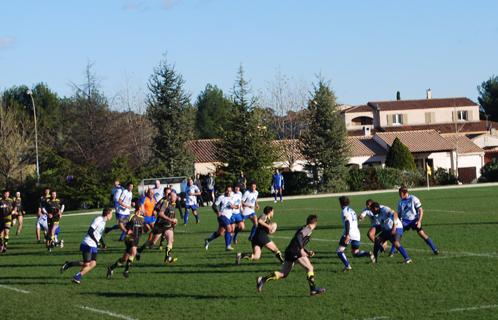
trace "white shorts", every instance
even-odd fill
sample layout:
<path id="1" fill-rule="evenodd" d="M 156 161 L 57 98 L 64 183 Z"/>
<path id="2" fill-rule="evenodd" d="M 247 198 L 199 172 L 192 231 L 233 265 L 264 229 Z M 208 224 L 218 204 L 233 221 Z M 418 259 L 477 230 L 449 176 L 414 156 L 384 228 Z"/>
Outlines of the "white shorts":
<path id="1" fill-rule="evenodd" d="M 37 227 L 38 227 L 46 231 L 48 230 L 47 216 L 42 216 L 38 218 L 37 223 Z"/>

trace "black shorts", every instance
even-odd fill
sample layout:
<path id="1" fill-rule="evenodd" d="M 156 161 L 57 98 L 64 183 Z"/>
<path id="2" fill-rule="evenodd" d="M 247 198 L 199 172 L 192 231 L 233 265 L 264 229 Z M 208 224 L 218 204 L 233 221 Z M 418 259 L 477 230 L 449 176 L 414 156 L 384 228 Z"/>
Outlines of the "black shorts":
<path id="1" fill-rule="evenodd" d="M 125 240 L 125 251 L 127 254 L 131 254 L 132 250 L 133 247 L 137 247 L 138 245 L 138 240 Z"/>
<path id="2" fill-rule="evenodd" d="M 402 235 L 398 233 L 394 234 L 394 235 L 389 231 L 382 231 L 378 237 L 381 241 L 382 242 L 388 241 L 392 243 L 393 243 L 396 241 L 400 241 Z"/>
<path id="3" fill-rule="evenodd" d="M 284 256 L 284 260 L 287 262 L 291 262 L 293 263 L 301 257 L 301 253 L 299 252 L 295 252 L 286 250 Z"/>
<path id="4" fill-rule="evenodd" d="M 267 233 L 263 231 L 260 231 L 258 230 L 252 239 L 252 241 L 251 242 L 253 247 L 256 246 L 258 246 L 262 248 L 272 241 L 269 237 Z"/>
<path id="5" fill-rule="evenodd" d="M 160 223 L 156 222 L 152 230 L 152 233 L 156 235 L 159 234 L 163 234 L 166 230 L 171 229 L 173 229 L 173 226 Z"/>
<path id="6" fill-rule="evenodd" d="M 83 262 L 97 261 L 97 256 L 98 250 L 97 248 L 89 247 L 89 246 L 85 244 L 81 244 L 80 246 L 80 250 L 82 253 L 82 258 Z"/>
<path id="7" fill-rule="evenodd" d="M 12 219 L 7 219 L 3 218 L 5 219 L 0 219 L 0 231 L 3 231 L 5 229 L 10 229 L 10 228 L 12 224 Z"/>

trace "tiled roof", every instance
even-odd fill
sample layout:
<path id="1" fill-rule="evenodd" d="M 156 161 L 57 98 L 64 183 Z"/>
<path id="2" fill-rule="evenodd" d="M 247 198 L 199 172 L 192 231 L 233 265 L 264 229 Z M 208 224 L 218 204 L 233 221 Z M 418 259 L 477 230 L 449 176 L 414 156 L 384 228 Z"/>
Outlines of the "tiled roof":
<path id="1" fill-rule="evenodd" d="M 194 156 L 195 163 L 203 163 L 220 162 L 216 150 L 217 150 L 216 143 L 220 140 L 216 139 L 201 139 L 199 140 L 192 140 L 187 142 L 187 148 L 191 151 Z"/>
<path id="2" fill-rule="evenodd" d="M 402 100 L 384 101 L 380 101 L 368 102 L 368 105 L 374 108 L 378 108 L 382 111 L 417 109 L 446 108 L 453 107 L 476 106 L 477 104 L 471 100 L 465 97 L 460 97 L 456 98 L 429 99 L 409 100 Z"/>
<path id="3" fill-rule="evenodd" d="M 350 147 L 351 155 L 352 157 L 361 156 L 366 156 L 385 155 L 386 151 L 379 145 L 374 141 L 373 137 L 353 137 L 349 136 L 348 139 L 348 144 Z"/>
<path id="4" fill-rule="evenodd" d="M 473 153 L 480 153 L 485 151 L 482 149 L 474 143 L 467 137 L 464 135 L 448 134 L 442 136 L 455 148 L 457 148 L 457 152 L 460 154 Z"/>
<path id="5" fill-rule="evenodd" d="M 378 133 L 375 135 L 390 146 L 391 146 L 396 137 L 405 145 L 407 146 L 410 151 L 414 153 L 419 152 L 433 152 L 454 150 L 454 146 L 450 144 L 447 140 L 434 130 L 422 130 L 418 131 L 387 132 Z"/>
<path id="6" fill-rule="evenodd" d="M 356 113 L 367 112 L 371 112 L 374 110 L 368 105 L 361 105 L 357 106 L 354 106 L 347 109 L 342 112 L 346 113 Z"/>
<path id="7" fill-rule="evenodd" d="M 300 141 L 297 139 L 287 139 L 285 140 L 275 140 L 271 142 L 279 148 L 281 152 L 278 157 L 278 161 L 287 161 L 291 159 L 294 161 L 299 160 L 304 160 L 305 156 L 301 153 L 300 146 Z"/>
<path id="8" fill-rule="evenodd" d="M 489 130 L 489 128 L 498 128 L 498 123 L 490 121 L 487 122 L 482 120 L 475 122 L 461 122 L 457 123 L 456 128 L 454 123 L 438 124 L 419 125 L 407 126 L 403 126 L 383 127 L 381 130 L 385 132 L 413 131 L 420 130 L 430 130 L 432 129 L 440 133 L 453 133 L 457 132 L 466 133 L 483 133 Z"/>

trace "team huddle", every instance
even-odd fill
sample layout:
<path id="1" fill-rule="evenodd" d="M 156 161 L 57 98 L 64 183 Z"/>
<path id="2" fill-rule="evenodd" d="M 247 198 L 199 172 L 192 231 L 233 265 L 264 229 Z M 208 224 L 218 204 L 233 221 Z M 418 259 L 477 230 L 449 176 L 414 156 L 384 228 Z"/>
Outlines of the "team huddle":
<path id="1" fill-rule="evenodd" d="M 159 244 L 159 249 L 163 251 L 163 242 L 167 243 L 163 263 L 168 264 L 178 261 L 173 252 L 175 229 L 178 225 L 177 210 L 185 226 L 189 223 L 190 214 L 194 215 L 196 223 L 200 223 L 197 198 L 200 194 L 199 188 L 194 184 L 192 179 L 188 179 L 184 192 L 180 194 L 172 186 L 162 187 L 158 180 L 155 187 L 147 189 L 141 199 L 133 199 L 133 184 L 128 182 L 124 188 L 116 180 L 112 195 L 113 208 L 104 208 L 101 215 L 93 220 L 80 245 L 83 260 L 67 261 L 60 268 L 61 273 L 76 265 L 80 270 L 73 276 L 72 281 L 79 284 L 83 276 L 95 267 L 99 248 L 106 249 L 104 236 L 114 230 L 120 231 L 119 240 L 124 243 L 124 252 L 115 262 L 107 267 L 107 279 L 112 278 L 116 269 L 122 267 L 124 277 L 129 277 L 131 267 L 135 261 L 139 261 L 144 253 Z M 281 266 L 279 270 L 257 278 L 256 285 L 257 291 L 261 292 L 267 282 L 286 278 L 296 263 L 305 268 L 311 296 L 325 293 L 325 289 L 316 285 L 313 265 L 311 259 L 316 254 L 307 248 L 312 233 L 318 223 L 318 216 L 313 214 L 308 216 L 305 225 L 297 230 L 283 253 L 279 249 L 270 236 L 277 231 L 274 208 L 266 206 L 258 217 L 256 213 L 259 208 L 257 184 L 253 182 L 248 185 L 248 189 L 243 191 L 240 185 L 226 187 L 223 194 L 219 195 L 211 206 L 217 217 L 218 228 L 204 240 L 204 249 L 208 250 L 213 241 L 220 237 L 224 238 L 226 251 L 233 251 L 239 235 L 246 228 L 245 221 L 250 220 L 252 224 L 248 238 L 252 247 L 252 252 L 236 252 L 235 262 L 238 266 L 245 260 L 253 261 L 260 259 L 264 247 L 272 252 Z M 358 215 L 350 206 L 350 199 L 345 196 L 339 198 L 343 231 L 336 252 L 346 271 L 352 270 L 352 266 L 346 254 L 347 247 L 351 247 L 351 253 L 354 258 L 368 258 L 373 263 L 377 263 L 382 252 L 392 256 L 398 251 L 405 264 L 413 262 L 402 244 L 402 236 L 409 230 L 415 230 L 437 256 L 440 252 L 421 226 L 424 213 L 420 200 L 409 193 L 407 187 L 400 187 L 399 192 L 400 199 L 396 211 L 373 200 L 367 200 L 365 209 Z M 57 192 L 46 189 L 40 200 L 36 230 L 37 240 L 41 242 L 41 232 L 43 231 L 46 248 L 50 251 L 56 247 L 63 247 L 63 240 L 59 239 L 61 230 L 60 221 L 64 211 L 64 204 L 57 196 Z M 4 191 L 0 200 L 1 215 L 0 228 L 0 252 L 6 252 L 13 218 L 25 214 L 20 200 L 11 199 L 9 191 Z M 367 235 L 373 246 L 373 251 L 360 250 L 361 238 L 358 221 L 369 217 L 370 225 Z M 112 218 L 114 210 L 116 215 L 116 223 L 110 227 L 105 226 Z M 22 220 L 18 219 L 20 226 L 18 233 L 22 228 Z M 387 249 L 388 242 L 392 247 Z"/>

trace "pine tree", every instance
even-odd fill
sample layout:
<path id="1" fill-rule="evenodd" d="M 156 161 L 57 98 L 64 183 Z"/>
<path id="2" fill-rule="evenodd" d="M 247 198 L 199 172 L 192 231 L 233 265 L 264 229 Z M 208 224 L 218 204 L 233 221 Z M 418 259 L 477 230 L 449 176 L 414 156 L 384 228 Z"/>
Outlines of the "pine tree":
<path id="1" fill-rule="evenodd" d="M 194 137 L 194 121 L 195 111 L 190 104 L 189 100 L 189 96 L 185 91 L 183 87 L 185 83 L 182 76 L 164 59 L 155 70 L 148 83 L 148 88 L 150 92 L 147 99 L 147 108 L 146 113 L 148 117 L 157 131 L 153 141 L 154 154 L 155 158 L 153 162 L 157 167 L 155 174 L 167 176 L 185 176 L 192 175 L 194 168 L 192 155 L 187 151 L 186 142 Z"/>
<path id="2" fill-rule="evenodd" d="M 232 108 L 231 101 L 223 95 L 223 91 L 214 85 L 208 84 L 205 88 L 199 95 L 195 104 L 197 108 L 196 121 L 196 128 L 198 132 L 198 138 L 203 139 L 218 138 L 222 138 L 222 126 L 227 120 Z"/>
<path id="3" fill-rule="evenodd" d="M 409 150 L 407 146 L 406 146 L 396 137 L 386 156 L 386 160 L 385 164 L 386 166 L 402 170 L 415 170 L 416 167 L 413 156 Z"/>
<path id="4" fill-rule="evenodd" d="M 277 154 L 273 142 L 273 137 L 272 133 L 264 123 L 264 112 L 256 106 L 256 101 L 250 94 L 250 87 L 244 76 L 244 71 L 241 65 L 238 72 L 236 83 L 234 84 L 232 100 L 233 108 L 229 118 L 223 129 L 223 137 L 219 145 L 220 157 L 224 158 L 228 165 L 223 169 L 227 183 L 233 183 L 241 171 L 244 172 L 249 181 L 255 181 L 261 188 L 265 188 L 271 184 L 272 166 Z"/>
<path id="5" fill-rule="evenodd" d="M 307 159 L 307 163 L 306 168 L 311 171 L 317 189 L 321 191 L 340 191 L 346 189 L 346 177 L 347 173 L 346 166 L 349 156 L 349 149 L 347 143 L 347 134 L 344 123 L 336 102 L 336 97 L 333 91 L 324 80 L 319 79 L 318 84 L 314 86 L 314 91 L 308 104 L 305 129 L 300 138 L 301 144 L 301 150 L 303 154 Z"/>

